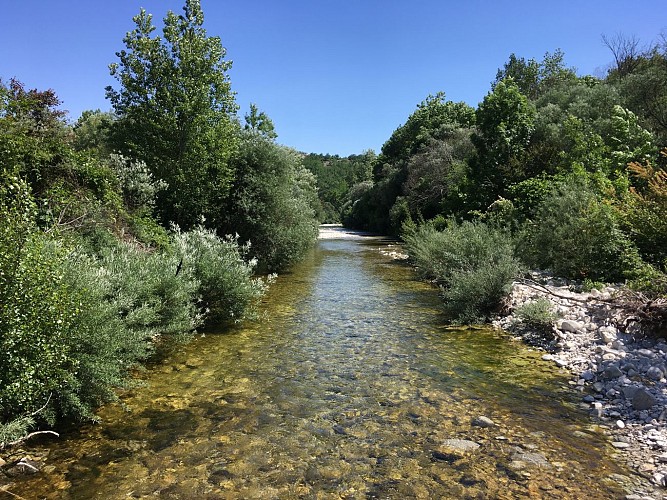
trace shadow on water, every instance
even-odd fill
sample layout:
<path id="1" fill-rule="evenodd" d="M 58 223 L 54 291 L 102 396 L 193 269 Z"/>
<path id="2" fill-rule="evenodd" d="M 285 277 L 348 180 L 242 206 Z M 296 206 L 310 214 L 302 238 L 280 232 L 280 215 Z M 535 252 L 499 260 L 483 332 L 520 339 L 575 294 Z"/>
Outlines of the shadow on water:
<path id="1" fill-rule="evenodd" d="M 223 334 L 209 334 L 196 340 L 145 375 L 146 385 L 126 393 L 120 402 L 100 410 L 101 424 L 89 426 L 41 450 L 48 464 L 40 474 L 17 480 L 11 491 L 28 498 L 430 498 L 615 498 L 623 495 L 614 477 L 625 472 L 607 455 L 605 442 L 580 412 L 567 389 L 567 379 L 533 351 L 496 331 L 474 328 L 458 329 L 445 326 L 437 291 L 415 279 L 410 268 L 395 263 L 377 251 L 384 243 L 378 238 L 325 240 L 291 273 L 279 277 L 262 304 L 266 319 Z M 480 415 L 494 420 L 491 428 L 471 424 Z"/>

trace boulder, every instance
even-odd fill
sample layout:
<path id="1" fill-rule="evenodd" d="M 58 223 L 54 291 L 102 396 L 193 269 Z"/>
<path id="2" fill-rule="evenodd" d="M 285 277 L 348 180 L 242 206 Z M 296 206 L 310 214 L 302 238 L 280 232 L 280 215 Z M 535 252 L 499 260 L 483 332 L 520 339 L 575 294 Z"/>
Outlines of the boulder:
<path id="1" fill-rule="evenodd" d="M 583 325 L 577 321 L 570 320 L 566 320 L 561 323 L 560 329 L 565 332 L 576 333 L 582 330 L 583 329 Z"/>
<path id="2" fill-rule="evenodd" d="M 639 411 L 651 409 L 656 403 L 655 397 L 648 392 L 644 388 L 639 388 L 635 393 L 632 399 L 632 405 L 634 409 Z"/>
<path id="3" fill-rule="evenodd" d="M 648 378 L 654 381 L 658 381 L 663 378 L 664 374 L 662 370 L 656 366 L 652 366 L 647 370 L 646 375 Z"/>

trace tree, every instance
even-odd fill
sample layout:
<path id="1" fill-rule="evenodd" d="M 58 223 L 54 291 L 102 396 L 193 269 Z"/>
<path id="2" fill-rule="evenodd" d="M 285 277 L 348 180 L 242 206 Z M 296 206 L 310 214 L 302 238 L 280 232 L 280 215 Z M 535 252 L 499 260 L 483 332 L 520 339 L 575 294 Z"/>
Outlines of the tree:
<path id="1" fill-rule="evenodd" d="M 504 196 L 507 186 L 511 183 L 523 180 L 525 176 L 519 157 L 527 146 L 534 130 L 535 108 L 521 92 L 515 82 L 510 78 L 498 83 L 493 90 L 484 99 L 476 111 L 477 132 L 472 136 L 479 157 L 472 173 L 477 182 L 475 189 L 483 209 L 498 196 Z"/>
<path id="2" fill-rule="evenodd" d="M 75 148 L 79 150 L 96 150 L 101 158 L 110 154 L 111 150 L 109 142 L 109 134 L 114 122 L 116 118 L 111 112 L 103 112 L 99 109 L 95 110 L 87 110 L 83 112 L 73 127 Z"/>
<path id="3" fill-rule="evenodd" d="M 120 84 L 120 88 L 107 87 L 106 92 L 118 117 L 113 128 L 112 140 L 119 152 L 145 162 L 157 180 L 165 181 L 169 187 L 157 196 L 157 210 L 164 222 L 173 221 L 186 229 L 197 223 L 202 215 L 207 216 L 215 212 L 214 208 L 227 193 L 233 177 L 229 159 L 236 147 L 238 124 L 233 116 L 237 109 L 227 73 L 232 63 L 224 60 L 226 52 L 218 37 L 208 37 L 203 26 L 204 18 L 199 0 L 186 0 L 184 15 L 177 16 L 170 10 L 164 19 L 163 38 L 151 35 L 156 30 L 151 17 L 143 8 L 134 19 L 136 27 L 123 38 L 127 49 L 117 53 L 119 63 L 110 64 L 110 71 Z"/>
<path id="4" fill-rule="evenodd" d="M 251 241 L 250 254 L 257 259 L 260 271 L 281 271 L 302 258 L 315 241 L 318 233 L 314 210 L 317 199 L 316 181 L 314 175 L 304 167 L 299 153 L 279 145 L 267 138 L 257 134 L 244 132 L 238 154 L 233 159 L 237 174 L 230 197 L 221 208 L 225 221 L 221 234 L 238 234 L 242 242 Z"/>
<path id="5" fill-rule="evenodd" d="M 259 110 L 257 106 L 253 103 L 250 104 L 250 113 L 244 116 L 245 122 L 244 130 L 253 130 L 271 140 L 277 138 L 274 125 L 272 121 L 265 112 Z"/>
<path id="6" fill-rule="evenodd" d="M 511 54 L 508 61 L 503 68 L 498 70 L 495 81 L 491 84 L 493 88 L 500 82 L 511 77 L 520 91 L 530 99 L 536 99 L 554 86 L 562 82 L 570 82 L 576 79 L 575 69 L 564 67 L 564 53 L 559 49 L 552 54 L 547 51 L 541 62 L 531 59 L 518 58 L 515 54 Z"/>
<path id="7" fill-rule="evenodd" d="M 619 33 L 613 36 L 602 35 L 602 40 L 604 44 L 613 54 L 615 66 L 609 71 L 616 77 L 621 79 L 630 74 L 638 67 L 643 52 L 641 48 L 639 39 L 635 36 L 627 37 Z"/>

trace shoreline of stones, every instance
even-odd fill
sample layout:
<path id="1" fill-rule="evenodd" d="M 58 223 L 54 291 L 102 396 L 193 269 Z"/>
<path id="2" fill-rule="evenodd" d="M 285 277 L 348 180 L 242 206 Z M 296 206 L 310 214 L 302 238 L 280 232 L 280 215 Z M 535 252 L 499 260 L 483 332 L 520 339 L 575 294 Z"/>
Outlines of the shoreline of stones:
<path id="1" fill-rule="evenodd" d="M 545 273 L 532 272 L 530 280 L 514 281 L 508 301 L 509 314 L 495 319 L 493 325 L 521 338 L 530 344 L 546 351 L 543 358 L 570 372 L 572 377 L 569 383 L 581 396 L 581 405 L 610 437 L 611 444 L 634 472 L 643 478 L 647 488 L 627 496 L 628 500 L 667 498 L 667 427 L 667 339 L 642 338 L 636 326 L 631 323 L 614 301 L 622 289 L 622 285 L 606 286 L 603 290 L 580 291 L 580 283 L 554 278 Z M 526 327 L 516 313 L 518 307 L 539 299 L 548 299 L 558 316 L 551 330 L 539 333 Z"/>

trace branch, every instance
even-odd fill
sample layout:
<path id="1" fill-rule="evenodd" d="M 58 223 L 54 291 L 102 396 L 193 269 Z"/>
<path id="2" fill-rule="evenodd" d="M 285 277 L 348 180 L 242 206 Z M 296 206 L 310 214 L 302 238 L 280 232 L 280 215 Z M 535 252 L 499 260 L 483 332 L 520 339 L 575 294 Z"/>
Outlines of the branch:
<path id="1" fill-rule="evenodd" d="M 60 437 L 58 433 L 54 431 L 47 430 L 45 431 L 37 431 L 30 433 L 27 435 L 15 441 L 9 443 L 8 442 L 6 446 L 15 446 L 26 441 L 31 438 L 37 435 L 46 434 L 51 434 L 57 436 L 55 437 Z"/>

